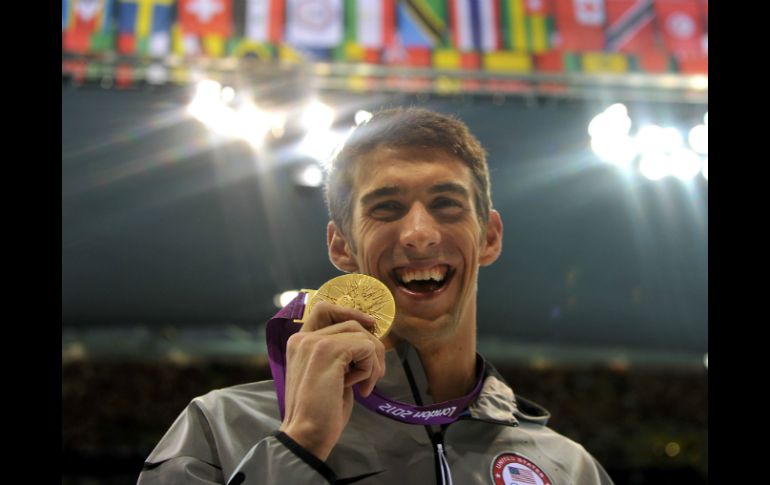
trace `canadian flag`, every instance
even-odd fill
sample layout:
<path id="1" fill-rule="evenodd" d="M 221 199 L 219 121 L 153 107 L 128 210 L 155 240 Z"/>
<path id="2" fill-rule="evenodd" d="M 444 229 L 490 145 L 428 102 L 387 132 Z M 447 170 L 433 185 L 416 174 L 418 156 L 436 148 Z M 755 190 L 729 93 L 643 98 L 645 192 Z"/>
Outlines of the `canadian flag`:
<path id="1" fill-rule="evenodd" d="M 183 34 L 208 35 L 214 35 L 226 37 L 230 35 L 232 30 L 232 0 L 179 0 L 178 9 L 179 20 Z"/>

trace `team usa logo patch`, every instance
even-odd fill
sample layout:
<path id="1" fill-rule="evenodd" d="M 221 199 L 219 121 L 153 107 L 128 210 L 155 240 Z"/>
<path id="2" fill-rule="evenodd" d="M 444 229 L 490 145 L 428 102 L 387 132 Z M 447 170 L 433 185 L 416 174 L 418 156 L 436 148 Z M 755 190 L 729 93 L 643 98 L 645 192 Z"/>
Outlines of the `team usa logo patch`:
<path id="1" fill-rule="evenodd" d="M 528 459 L 519 454 L 508 452 L 500 454 L 493 460 L 491 470 L 492 481 L 496 485 L 553 485 L 548 477 L 538 466 Z"/>

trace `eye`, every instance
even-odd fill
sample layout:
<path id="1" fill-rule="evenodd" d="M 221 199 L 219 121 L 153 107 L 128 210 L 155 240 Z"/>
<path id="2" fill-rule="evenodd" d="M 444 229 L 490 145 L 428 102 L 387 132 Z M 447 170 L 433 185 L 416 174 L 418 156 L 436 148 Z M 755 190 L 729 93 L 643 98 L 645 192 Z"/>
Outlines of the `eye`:
<path id="1" fill-rule="evenodd" d="M 393 219 L 398 217 L 404 210 L 402 204 L 396 201 L 389 200 L 374 204 L 369 211 L 370 216 L 379 219 Z"/>
<path id="2" fill-rule="evenodd" d="M 432 202 L 431 207 L 438 210 L 458 208 L 459 209 L 465 209 L 462 203 L 454 199 L 446 197 L 439 197 Z"/>

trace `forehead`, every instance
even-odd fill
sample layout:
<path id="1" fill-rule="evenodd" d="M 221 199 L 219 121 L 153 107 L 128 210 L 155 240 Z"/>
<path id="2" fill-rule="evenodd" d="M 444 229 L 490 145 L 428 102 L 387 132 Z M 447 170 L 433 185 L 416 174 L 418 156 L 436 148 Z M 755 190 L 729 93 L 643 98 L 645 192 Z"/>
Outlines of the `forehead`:
<path id="1" fill-rule="evenodd" d="M 379 147 L 364 155 L 357 165 L 357 169 L 354 178 L 354 194 L 359 197 L 369 191 L 384 187 L 398 187 L 404 190 L 412 190 L 428 189 L 436 184 L 449 183 L 459 184 L 467 189 L 468 193 L 472 192 L 471 172 L 467 164 L 457 157 L 442 150 L 430 149 Z"/>

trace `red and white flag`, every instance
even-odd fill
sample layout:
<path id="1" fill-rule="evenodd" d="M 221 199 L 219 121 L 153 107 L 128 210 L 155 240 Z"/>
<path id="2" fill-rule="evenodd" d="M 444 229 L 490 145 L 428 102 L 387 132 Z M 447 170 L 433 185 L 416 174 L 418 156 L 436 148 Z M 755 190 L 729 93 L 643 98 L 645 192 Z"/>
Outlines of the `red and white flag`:
<path id="1" fill-rule="evenodd" d="M 181 28 L 184 34 L 193 34 L 201 36 L 210 35 L 226 37 L 230 35 L 232 30 L 232 0 L 179 0 L 179 7 L 178 11 Z"/>
<path id="2" fill-rule="evenodd" d="M 245 38 L 259 42 L 281 42 L 283 35 L 283 1 L 279 0 L 247 0 L 246 8 L 245 31 Z"/>
<path id="3" fill-rule="evenodd" d="M 655 8 L 659 24 L 663 34 L 666 49 L 679 58 L 693 58 L 705 56 L 704 47 L 704 34 L 701 15 L 696 0 L 656 0 Z"/>
<path id="4" fill-rule="evenodd" d="M 605 21 L 605 15 L 604 0 L 555 0 L 555 7 L 556 25 L 558 33 L 558 48 L 568 51 L 600 51 L 604 49 L 605 39 L 604 33 Z"/>
<path id="5" fill-rule="evenodd" d="M 391 45 L 394 41 L 395 29 L 395 0 L 356 0 L 355 8 L 356 12 L 355 16 L 356 20 L 355 30 L 358 43 L 365 48 L 378 49 Z"/>

